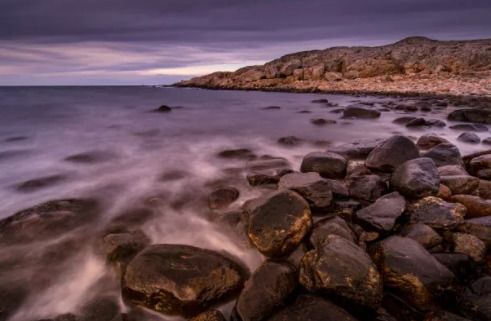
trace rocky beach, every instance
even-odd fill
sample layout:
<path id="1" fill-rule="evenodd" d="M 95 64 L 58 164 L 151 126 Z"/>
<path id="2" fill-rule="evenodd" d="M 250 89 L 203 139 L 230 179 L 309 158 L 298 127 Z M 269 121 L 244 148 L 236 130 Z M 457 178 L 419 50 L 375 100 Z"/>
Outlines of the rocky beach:
<path id="1" fill-rule="evenodd" d="M 252 321 L 322 320 L 385 321 L 491 320 L 491 132 L 491 110 L 480 97 L 424 97 L 272 93 L 237 91 L 213 91 L 179 88 L 112 87 L 74 88 L 0 88 L 3 105 L 0 194 L 4 202 L 0 215 L 0 320 L 17 321 L 215 320 Z"/>

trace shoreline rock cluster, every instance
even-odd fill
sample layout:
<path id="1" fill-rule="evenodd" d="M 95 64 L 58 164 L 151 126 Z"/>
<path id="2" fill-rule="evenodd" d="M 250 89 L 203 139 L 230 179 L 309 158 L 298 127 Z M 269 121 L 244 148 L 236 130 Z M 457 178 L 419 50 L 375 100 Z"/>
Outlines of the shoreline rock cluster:
<path id="1" fill-rule="evenodd" d="M 337 92 L 394 93 L 445 94 L 465 96 L 470 95 L 491 96 L 491 40 L 455 41 L 437 41 L 422 37 L 409 37 L 393 44 L 377 47 L 336 47 L 323 50 L 306 51 L 287 55 L 262 65 L 245 67 L 233 72 L 217 72 L 177 83 L 176 86 L 185 87 L 196 87 L 214 89 L 237 89 L 260 90 Z"/>

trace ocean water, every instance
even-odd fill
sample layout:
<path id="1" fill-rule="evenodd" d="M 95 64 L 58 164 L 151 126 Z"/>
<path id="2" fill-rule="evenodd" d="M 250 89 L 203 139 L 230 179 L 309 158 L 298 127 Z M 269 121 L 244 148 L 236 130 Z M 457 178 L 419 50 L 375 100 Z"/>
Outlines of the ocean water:
<path id="1" fill-rule="evenodd" d="M 21 247 L 4 247 L 0 254 L 0 293 L 6 280 L 24 284 L 41 276 L 50 280 L 41 287 L 31 286 L 21 297 L 18 310 L 8 320 L 36 320 L 75 311 L 100 293 L 118 294 L 119 289 L 110 280 L 110 269 L 94 251 L 93 241 L 104 226 L 114 217 L 130 209 L 151 206 L 160 214 L 141 227 L 154 243 L 172 243 L 189 244 L 229 253 L 253 270 L 264 259 L 238 236 L 213 222 L 203 200 L 213 187 L 222 184 L 235 185 L 242 193 L 231 208 L 238 208 L 246 200 L 259 195 L 258 190 L 247 186 L 243 170 L 246 161 L 219 159 L 216 154 L 225 149 L 248 148 L 256 154 L 286 157 L 297 170 L 303 156 L 309 152 L 329 149 L 329 147 L 365 139 L 385 138 L 396 133 L 402 133 L 416 138 L 425 133 L 434 132 L 457 144 L 463 154 L 482 149 L 483 145 L 470 145 L 457 142 L 456 138 L 460 133 L 447 127 L 411 130 L 391 121 L 400 116 L 421 116 L 446 120 L 446 115 L 455 108 L 451 106 L 427 112 L 384 111 L 379 119 L 371 120 L 345 120 L 335 110 L 354 103 L 368 102 L 374 105 L 368 108 L 381 109 L 382 103 L 392 100 L 399 102 L 399 98 L 361 97 L 339 95 L 250 92 L 244 91 L 212 91 L 195 89 L 138 87 L 5 87 L 0 90 L 0 219 L 37 204 L 54 199 L 92 197 L 104 204 L 104 212 L 91 229 L 78 236 L 77 241 L 84 240 L 70 258 L 61 262 L 52 261 L 46 266 L 32 267 L 25 263 L 16 263 L 16 256 L 34 255 L 45 250 L 52 243 L 36 242 Z M 278 137 L 297 136 L 304 142 L 297 146 L 284 146 L 277 143 Z M 96 156 L 94 162 L 77 162 L 66 158 L 78 154 Z M 336 120 L 336 124 L 316 126 L 309 121 L 315 117 Z M 324 97 L 340 107 L 330 107 L 310 101 Z M 157 113 L 152 111 L 163 104 L 175 107 L 170 113 Z M 31 183 L 41 178 L 48 184 Z M 279 106 L 281 109 L 264 109 L 269 106 Z M 52 273 L 52 264 L 57 264 L 56 273 Z M 488 133 L 478 133 L 483 139 Z M 127 308 L 120 302 L 123 311 Z"/>

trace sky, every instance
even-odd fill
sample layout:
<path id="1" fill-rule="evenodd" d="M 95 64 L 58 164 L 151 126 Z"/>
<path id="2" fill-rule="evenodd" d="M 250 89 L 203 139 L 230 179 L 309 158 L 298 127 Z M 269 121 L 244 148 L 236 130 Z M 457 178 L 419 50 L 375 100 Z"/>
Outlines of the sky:
<path id="1" fill-rule="evenodd" d="M 491 38 L 491 0 L 0 0 L 0 85 L 137 85 L 166 84 L 219 70 L 231 71 L 247 65 L 261 64 L 285 54 L 305 50 L 322 49 L 334 46 L 377 45 L 388 44 L 409 36 L 424 36 L 441 40 Z"/>

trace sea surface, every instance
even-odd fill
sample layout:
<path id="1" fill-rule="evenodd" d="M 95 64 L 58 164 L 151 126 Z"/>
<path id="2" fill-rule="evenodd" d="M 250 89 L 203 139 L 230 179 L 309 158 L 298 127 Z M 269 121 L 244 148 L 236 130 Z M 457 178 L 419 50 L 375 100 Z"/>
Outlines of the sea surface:
<path id="1" fill-rule="evenodd" d="M 36 320 L 74 311 L 100 292 L 101 284 L 106 284 L 110 269 L 93 249 L 93 240 L 102 227 L 115 216 L 130 209 L 151 206 L 159 212 L 159 216 L 141 227 L 154 243 L 181 243 L 228 252 L 253 269 L 264 259 L 237 235 L 214 223 L 202 201 L 213 188 L 223 183 L 238 187 L 242 194 L 231 208 L 238 208 L 244 201 L 258 195 L 258 191 L 247 186 L 243 170 L 246 161 L 220 159 L 216 154 L 227 149 L 248 148 L 257 155 L 268 155 L 286 157 L 297 170 L 303 156 L 309 152 L 327 150 L 338 145 L 363 140 L 382 139 L 399 132 L 415 138 L 425 133 L 437 133 L 459 146 L 463 154 L 483 149 L 483 145 L 471 145 L 458 142 L 456 138 L 461 132 L 446 128 L 409 129 L 391 121 L 400 116 L 421 116 L 446 120 L 446 115 L 456 107 L 450 106 L 426 112 L 409 112 L 383 109 L 382 104 L 392 100 L 398 103 L 407 103 L 408 99 L 338 95 L 254 92 L 242 91 L 214 91 L 195 89 L 134 87 L 0 87 L 0 219 L 37 204 L 54 199 L 94 197 L 104 204 L 104 213 L 94 226 L 93 232 L 83 236 L 87 243 L 56 274 L 50 275 L 49 286 L 34 289 L 23 297 L 22 305 L 10 320 Z M 50 273 L 50 266 L 31 272 L 28 266 L 17 267 L 6 263 L 17 253 L 17 249 L 3 248 L 0 255 L 1 281 L 7 278 L 18 278 L 22 283 L 38 277 L 38 273 Z M 380 118 L 372 120 L 343 119 L 336 109 L 356 103 L 368 103 L 367 108 L 384 110 Z M 276 140 L 286 136 L 296 136 L 302 140 L 301 144 L 293 146 L 280 145 Z M 335 119 L 336 123 L 317 127 L 309 121 L 314 118 Z M 152 111 L 164 104 L 174 108 L 170 113 L 159 113 Z M 311 100 L 326 98 L 338 107 L 328 107 Z M 31 251 L 42 251 L 46 244 L 39 242 L 32 246 Z M 483 138 L 491 136 L 487 133 L 477 133 Z M 108 286 L 103 291 L 119 291 Z M 281 108 L 264 108 L 277 105 Z"/>

